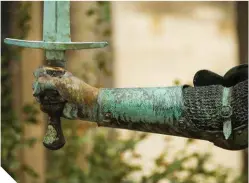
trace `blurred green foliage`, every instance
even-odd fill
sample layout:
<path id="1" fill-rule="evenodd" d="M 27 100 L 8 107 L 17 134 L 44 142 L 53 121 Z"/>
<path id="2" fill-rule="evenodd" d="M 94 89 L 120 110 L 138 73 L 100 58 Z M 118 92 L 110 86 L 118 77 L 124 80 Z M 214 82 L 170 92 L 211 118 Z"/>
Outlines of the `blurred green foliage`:
<path id="1" fill-rule="evenodd" d="M 121 138 L 117 130 L 103 128 L 99 129 L 83 130 L 81 124 L 75 123 L 64 120 L 63 124 L 63 128 L 67 143 L 62 149 L 55 151 L 47 151 L 47 159 L 46 182 L 51 183 L 57 182 L 64 183 L 128 183 L 158 183 L 163 180 L 167 180 L 171 183 L 229 183 L 241 183 L 243 178 L 242 176 L 237 177 L 233 176 L 232 171 L 219 165 L 216 166 L 212 169 L 207 169 L 206 164 L 210 162 L 211 155 L 209 152 L 203 153 L 190 153 L 187 151 L 194 141 L 190 140 L 175 154 L 171 161 L 167 159 L 168 155 L 172 150 L 170 147 L 164 150 L 154 161 L 155 166 L 149 174 L 144 174 L 142 162 L 140 161 L 141 155 L 136 152 L 137 145 L 148 137 L 149 133 L 133 132 L 126 138 Z M 1 72 L 2 88 L 2 167 L 18 181 L 18 170 L 24 170 L 32 176 L 37 177 L 37 175 L 30 167 L 21 164 L 18 154 L 20 149 L 31 146 L 36 142 L 36 139 L 22 139 L 22 135 L 23 131 L 21 126 L 22 121 L 16 118 L 12 106 L 11 72 L 9 70 L 10 60 L 13 55 L 18 56 L 19 52 L 15 52 L 6 48 L 6 52 L 2 53 L 2 74 Z M 98 13 L 100 18 L 96 21 L 97 26 L 105 22 L 110 22 L 110 2 L 96 2 L 96 7 L 85 12 L 90 16 Z M 32 104 L 24 107 L 22 112 L 26 114 L 26 123 L 37 123 L 35 118 L 37 111 Z M 20 9 L 20 19 L 18 25 L 24 25 L 20 29 L 24 28 L 28 20 L 28 8 L 27 4 L 20 3 L 21 7 L 26 6 L 27 10 Z M 96 60 L 99 64 L 96 66 L 102 69 L 106 67 L 107 57 L 105 52 L 96 52 Z M 110 37 L 111 33 L 110 27 L 101 32 L 105 38 Z M 130 154 L 132 159 L 139 163 L 127 161 L 125 154 Z M 133 178 L 134 173 L 139 173 L 140 177 L 136 179 Z M 191 167 L 187 165 L 189 161 L 194 161 Z M 177 80 L 174 84 L 181 84 Z M 234 178 L 229 182 L 230 177 Z M 22 34 L 28 32 L 24 30 Z M 105 74 L 110 74 L 108 70 Z M 170 143 L 167 139 L 166 143 Z"/>
<path id="2" fill-rule="evenodd" d="M 100 182 L 107 183 L 158 183 L 163 180 L 166 180 L 172 183 L 242 183 L 243 177 L 234 175 L 232 170 L 219 165 L 214 165 L 211 169 L 206 166 L 210 163 L 211 153 L 209 152 L 201 153 L 193 152 L 191 153 L 187 151 L 194 142 L 194 140 L 188 140 L 186 144 L 169 159 L 167 159 L 169 153 L 173 151 L 173 148 L 167 147 L 154 161 L 154 167 L 149 174 L 144 174 L 142 161 L 140 161 L 141 155 L 136 152 L 137 145 L 150 136 L 148 133 L 134 132 L 127 138 L 121 138 L 119 134 L 116 130 L 102 128 L 98 130 L 93 129 L 88 131 L 84 134 L 78 135 L 76 131 L 72 132 L 67 132 L 67 144 L 64 148 L 52 153 L 54 154 L 49 158 L 49 167 L 47 170 L 47 183 L 57 182 L 64 183 L 68 182 L 77 183 L 85 182 L 90 183 L 96 183 Z M 139 173 L 140 177 L 136 179 L 133 178 L 134 173 Z M 126 154 L 130 154 L 129 161 L 125 157 Z M 169 144 L 169 139 L 165 142 Z"/>
<path id="3" fill-rule="evenodd" d="M 30 167 L 22 163 L 19 157 L 22 150 L 27 147 L 32 147 L 37 140 L 33 138 L 23 139 L 23 134 L 24 130 L 22 125 L 25 123 L 35 123 L 37 122 L 35 117 L 38 111 L 33 104 L 27 104 L 23 106 L 23 111 L 21 111 L 22 115 L 26 117 L 18 119 L 13 108 L 13 89 L 11 66 L 11 60 L 18 61 L 20 57 L 21 48 L 12 48 L 2 43 L 2 50 L 4 50 L 1 54 L 1 82 L 2 86 L 1 95 L 1 156 L 1 166 L 17 181 L 19 181 L 19 172 L 25 172 L 34 177 L 39 176 Z M 27 2 L 23 3 L 18 2 L 17 5 L 16 11 L 13 11 L 16 17 L 16 25 L 19 30 L 16 36 L 17 38 L 22 39 L 27 35 L 29 27 L 28 22 L 30 19 L 29 13 L 30 7 L 30 3 Z"/>

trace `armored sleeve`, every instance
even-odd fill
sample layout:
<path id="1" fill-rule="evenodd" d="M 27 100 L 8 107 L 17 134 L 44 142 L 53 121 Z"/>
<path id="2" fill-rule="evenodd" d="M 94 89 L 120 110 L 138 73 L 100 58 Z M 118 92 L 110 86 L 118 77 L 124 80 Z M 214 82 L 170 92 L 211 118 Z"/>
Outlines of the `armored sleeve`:
<path id="1" fill-rule="evenodd" d="M 194 87 L 186 86 L 159 87 L 137 88 L 101 88 L 96 99 L 92 106 L 82 104 L 74 109 L 70 108 L 68 116 L 72 116 L 81 119 L 96 122 L 98 126 L 125 129 L 176 136 L 205 140 L 209 141 L 222 148 L 232 150 L 239 150 L 248 147 L 248 122 L 248 79 L 239 80 L 243 77 L 235 77 L 237 72 L 233 72 L 227 80 L 224 80 L 225 77 L 221 77 L 217 80 L 217 76 L 212 77 L 204 72 L 197 72 L 204 77 L 195 77 Z M 226 82 L 230 85 L 224 85 L 224 81 L 237 81 L 235 82 Z"/>
<path id="2" fill-rule="evenodd" d="M 232 87 L 224 87 L 221 85 L 214 85 L 195 87 L 184 86 L 155 88 L 108 89 L 104 89 L 100 92 L 97 105 L 97 115 L 96 120 L 99 126 L 125 129 L 163 134 L 205 140 L 207 140 L 222 148 L 232 150 L 237 150 L 246 148 L 248 144 L 247 138 L 248 118 L 248 110 L 247 97 L 248 85 L 247 80 L 237 84 Z"/>
<path id="3" fill-rule="evenodd" d="M 228 88 L 224 87 L 220 85 L 213 85 L 198 87 L 187 87 L 183 88 L 183 99 L 184 103 L 183 116 L 185 122 L 181 128 L 192 128 L 187 132 L 192 134 L 189 136 L 202 139 L 206 139 L 212 142 L 216 145 L 226 149 L 235 150 L 246 148 L 248 145 L 248 132 L 247 134 L 248 126 L 248 80 L 239 83 L 232 87 Z"/>

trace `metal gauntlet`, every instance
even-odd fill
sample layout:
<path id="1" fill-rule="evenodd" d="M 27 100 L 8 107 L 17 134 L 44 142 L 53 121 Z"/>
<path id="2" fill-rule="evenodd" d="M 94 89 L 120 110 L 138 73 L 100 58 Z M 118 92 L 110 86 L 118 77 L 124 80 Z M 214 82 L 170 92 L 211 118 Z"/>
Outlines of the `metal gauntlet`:
<path id="1" fill-rule="evenodd" d="M 217 85 L 198 87 L 188 87 L 183 90 L 184 101 L 183 118 L 185 122 L 180 124 L 180 129 L 191 129 L 186 131 L 189 138 L 197 138 L 211 141 L 217 146 L 227 149 L 232 150 L 237 150 L 245 148 L 248 146 L 248 80 L 236 84 L 234 87 L 227 88 Z"/>

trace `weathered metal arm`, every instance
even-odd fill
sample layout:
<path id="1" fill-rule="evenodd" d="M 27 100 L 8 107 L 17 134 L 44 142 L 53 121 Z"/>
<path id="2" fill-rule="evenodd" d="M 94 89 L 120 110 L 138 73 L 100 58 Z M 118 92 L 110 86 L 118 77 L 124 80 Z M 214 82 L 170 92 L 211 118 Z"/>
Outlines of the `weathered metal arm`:
<path id="1" fill-rule="evenodd" d="M 247 94 L 248 90 L 248 80 L 247 80 L 227 89 L 221 85 L 217 85 L 198 87 L 189 87 L 185 86 L 173 87 L 147 88 L 117 88 L 109 89 L 105 88 L 101 89 L 91 88 L 87 85 L 87 89 L 88 93 L 95 93 L 95 95 L 88 95 L 84 94 L 83 100 L 88 101 L 87 103 L 78 105 L 67 104 L 64 109 L 64 113 L 68 118 L 73 119 L 77 118 L 95 122 L 100 126 L 125 129 L 164 134 L 198 139 L 207 140 L 222 148 L 233 150 L 237 150 L 246 148 L 248 144 L 247 135 L 248 126 L 247 122 L 248 118 Z M 228 127 L 228 131 L 224 131 L 224 126 L 227 122 L 231 122 L 232 126 Z"/>
<path id="2" fill-rule="evenodd" d="M 193 138 L 211 141 L 216 145 L 225 149 L 236 150 L 246 148 L 248 144 L 248 103 L 248 76 L 246 71 L 246 79 L 242 82 L 236 82 L 241 79 L 241 75 L 230 75 L 232 79 L 236 84 L 229 86 L 220 83 L 224 78 L 211 73 L 207 79 L 205 73 L 204 75 L 197 87 L 189 87 L 185 86 L 177 87 L 153 88 L 109 89 L 97 89 L 75 79 L 77 82 L 70 85 L 70 79 L 65 79 L 64 86 L 60 85 L 54 86 L 55 83 L 48 83 L 47 87 L 40 85 L 37 80 L 34 87 L 34 95 L 41 104 L 41 109 L 49 115 L 48 128 L 43 142 L 46 147 L 53 150 L 61 148 L 65 143 L 60 122 L 60 115 L 70 119 L 82 119 L 97 122 L 99 126 L 102 126 L 127 129 L 171 135 Z M 28 48 L 34 48 L 45 49 L 45 55 L 47 63 L 47 77 L 55 81 L 65 76 L 65 64 L 66 62 L 65 51 L 69 49 L 81 49 L 102 48 L 106 46 L 107 42 L 71 42 L 70 33 L 70 1 L 44 1 L 44 8 L 43 37 L 43 41 L 29 41 L 5 38 L 5 43 Z M 235 73 L 239 67 L 232 70 L 230 73 Z M 215 85 L 206 86 L 210 82 Z M 35 76 L 38 81 L 40 76 Z"/>

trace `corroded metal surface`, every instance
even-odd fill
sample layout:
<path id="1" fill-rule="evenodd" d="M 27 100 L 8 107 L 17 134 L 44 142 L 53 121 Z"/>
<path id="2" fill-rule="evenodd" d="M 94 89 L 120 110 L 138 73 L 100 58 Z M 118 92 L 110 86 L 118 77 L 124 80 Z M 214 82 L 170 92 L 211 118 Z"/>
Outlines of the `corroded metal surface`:
<path id="1" fill-rule="evenodd" d="M 9 44 L 18 46 L 22 47 L 38 49 L 53 50 L 57 50 L 62 51 L 69 50 L 86 49 L 103 48 L 109 44 L 106 42 L 58 42 L 60 41 L 54 42 L 35 41 L 28 41 L 16 39 L 12 39 L 6 38 L 4 42 L 7 44 Z"/>
<path id="2" fill-rule="evenodd" d="M 183 117 L 184 108 L 183 101 L 183 86 L 178 87 L 169 87 L 147 88 L 131 88 L 101 89 L 99 94 L 98 101 L 98 125 L 108 127 L 126 129 L 147 132 L 163 134 L 178 136 L 191 137 L 188 131 L 180 126 L 182 122 L 184 124 Z"/>
<path id="3" fill-rule="evenodd" d="M 69 42 L 71 41 L 70 30 L 70 1 L 44 1 L 43 25 L 43 39 L 44 41 L 57 42 L 55 41 L 64 42 Z"/>
<path id="4" fill-rule="evenodd" d="M 44 140 L 45 144 L 50 144 L 54 143 L 54 141 L 58 140 L 57 132 L 52 125 L 48 125 L 47 136 L 46 134 Z"/>
<path id="5" fill-rule="evenodd" d="M 67 100 L 63 110 L 62 116 L 69 119 L 78 119 L 96 122 L 100 126 L 125 129 L 163 134 L 211 141 L 216 145 L 223 148 L 233 150 L 237 150 L 245 148 L 248 144 L 247 139 L 247 124 L 248 116 L 247 99 L 248 85 L 247 80 L 239 83 L 232 87 L 224 87 L 220 85 L 215 85 L 196 87 L 185 86 L 169 87 L 143 88 L 106 88 L 98 89 L 91 86 L 66 71 L 60 78 L 48 78 L 52 76 L 44 76 L 41 87 L 37 92 L 42 92 L 45 88 L 50 89 L 57 89 L 63 99 Z M 224 132 L 224 125 L 226 121 L 231 121 L 231 126 L 225 127 L 232 131 L 228 137 Z M 35 75 L 39 78 L 38 73 L 42 74 L 48 67 L 37 69 Z M 47 69 L 51 72 L 55 69 Z"/>
<path id="6" fill-rule="evenodd" d="M 174 122 L 179 120 L 182 115 L 183 104 L 182 93 L 182 87 L 170 87 L 168 88 L 134 88 L 126 89 L 128 88 L 106 89 L 101 89 L 99 95 L 98 99 L 99 111 L 99 123 L 101 126 L 103 122 L 106 126 L 110 126 L 115 125 L 114 121 L 116 121 L 118 127 L 119 122 L 123 121 L 123 128 L 126 124 L 128 128 L 133 128 L 133 125 L 140 124 L 142 128 L 145 123 L 146 124 L 143 128 L 147 125 L 148 129 L 145 131 L 149 131 L 149 124 L 161 124 L 166 125 L 170 128 L 174 128 Z"/>
<path id="7" fill-rule="evenodd" d="M 37 91 L 41 93 L 46 89 L 56 89 L 59 93 L 63 100 L 67 100 L 63 110 L 62 116 L 69 119 L 78 119 L 96 122 L 99 126 L 117 128 L 148 132 L 198 139 L 207 140 L 222 148 L 232 150 L 239 150 L 247 147 L 248 143 L 247 139 L 248 135 L 247 128 L 248 130 L 248 106 L 247 102 L 248 96 L 248 80 L 245 80 L 231 87 L 225 87 L 221 85 L 212 85 L 196 87 L 184 86 L 171 87 L 141 88 L 104 88 L 98 89 L 91 86 L 66 71 L 60 78 L 51 77 L 51 73 L 48 75 L 44 75 L 47 71 L 52 72 L 56 71 L 56 68 L 44 67 L 37 70 L 35 73 L 39 83 L 34 87 L 41 86 Z M 227 127 L 231 132 L 228 137 L 224 132 L 224 123 L 226 126 L 226 121 L 230 121 L 231 125 Z M 45 76 L 39 78 L 40 74 Z"/>
<path id="8" fill-rule="evenodd" d="M 154 88 L 108 89 L 101 89 L 99 93 L 98 100 L 97 122 L 99 126 L 127 129 L 148 132 L 164 134 L 198 139 L 207 140 L 220 147 L 231 150 L 239 150 L 247 147 L 248 143 L 247 139 L 248 135 L 247 131 L 248 127 L 247 123 L 248 117 L 238 121 L 241 117 L 236 115 L 233 111 L 227 109 L 228 105 L 232 109 L 238 108 L 239 102 L 234 107 L 234 95 L 237 95 L 237 101 L 241 100 L 246 101 L 244 97 L 247 97 L 248 87 L 247 80 L 233 87 L 228 88 L 217 85 L 198 87 L 176 87 Z M 224 122 L 229 121 L 234 125 L 228 126 L 229 134 L 224 133 Z M 244 110 L 246 106 L 244 104 L 241 111 L 241 116 L 247 116 L 248 110 Z M 235 91 L 240 92 L 239 96 Z M 236 90 L 241 87 L 240 91 Z"/>

